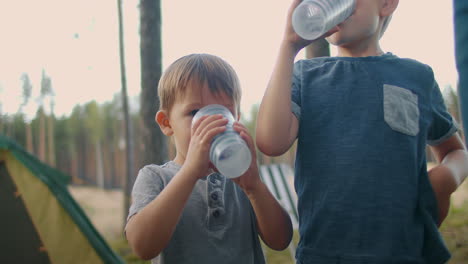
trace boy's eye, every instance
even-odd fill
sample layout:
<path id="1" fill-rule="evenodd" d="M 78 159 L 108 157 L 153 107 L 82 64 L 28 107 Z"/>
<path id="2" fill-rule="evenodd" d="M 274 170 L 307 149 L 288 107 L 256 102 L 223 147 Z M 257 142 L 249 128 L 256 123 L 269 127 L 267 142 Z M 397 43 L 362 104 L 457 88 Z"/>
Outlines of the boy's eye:
<path id="1" fill-rule="evenodd" d="M 190 112 L 191 116 L 195 116 L 195 114 L 200 110 L 197 109 L 195 110 L 193 110 Z"/>

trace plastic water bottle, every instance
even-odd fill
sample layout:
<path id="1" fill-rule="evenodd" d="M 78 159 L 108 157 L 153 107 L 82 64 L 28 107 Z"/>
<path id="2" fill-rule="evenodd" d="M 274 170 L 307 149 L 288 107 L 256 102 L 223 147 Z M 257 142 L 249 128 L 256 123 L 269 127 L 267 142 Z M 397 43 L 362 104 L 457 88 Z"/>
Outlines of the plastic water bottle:
<path id="1" fill-rule="evenodd" d="M 215 136 L 211 144 L 209 156 L 210 160 L 220 173 L 229 178 L 235 178 L 240 176 L 245 173 L 250 166 L 252 159 L 250 150 L 245 142 L 233 128 L 234 118 L 230 110 L 221 105 L 213 104 L 201 108 L 192 119 L 192 125 L 201 117 L 205 115 L 210 115 L 221 114 L 228 119 L 227 129 L 222 133 Z"/>
<path id="2" fill-rule="evenodd" d="M 356 0 L 304 0 L 294 10 L 292 18 L 292 24 L 293 28 L 298 35 L 304 39 L 309 40 L 313 40 L 318 38 L 323 35 L 331 29 L 342 22 L 350 16 L 354 11 Z"/>

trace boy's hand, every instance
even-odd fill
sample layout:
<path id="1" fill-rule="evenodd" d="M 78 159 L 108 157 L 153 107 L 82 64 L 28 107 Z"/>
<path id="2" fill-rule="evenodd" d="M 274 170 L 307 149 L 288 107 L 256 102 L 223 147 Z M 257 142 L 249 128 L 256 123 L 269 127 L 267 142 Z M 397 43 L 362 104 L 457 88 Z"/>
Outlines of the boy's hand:
<path id="1" fill-rule="evenodd" d="M 451 195 L 456 188 L 456 184 L 453 179 L 452 173 L 449 168 L 443 165 L 438 165 L 431 169 L 428 173 L 429 179 L 435 194 L 437 201 L 439 213 L 438 221 L 437 225 L 440 226 L 447 216 L 449 211 L 450 205 L 450 199 Z"/>
<path id="2" fill-rule="evenodd" d="M 238 122 L 233 123 L 233 129 L 239 133 L 242 139 L 246 142 L 248 146 L 251 151 L 252 161 L 251 159 L 251 164 L 248 170 L 244 174 L 239 177 L 231 179 L 242 188 L 247 195 L 250 193 L 255 192 L 256 188 L 262 183 L 260 179 L 259 174 L 256 158 L 256 152 L 252 137 L 250 136 L 246 127 Z"/>
<path id="3" fill-rule="evenodd" d="M 293 0 L 291 5 L 288 11 L 286 26 L 284 37 L 284 42 L 291 45 L 295 52 L 299 51 L 310 44 L 316 40 L 306 40 L 300 37 L 294 30 L 292 24 L 292 16 L 296 7 L 303 1 L 301 0 Z M 318 39 L 324 38 L 329 36 L 338 31 L 338 27 L 334 27 L 329 31 L 319 38 Z"/>
<path id="4" fill-rule="evenodd" d="M 209 159 L 209 153 L 211 144 L 213 137 L 220 133 L 225 131 L 228 120 L 221 115 L 211 115 L 203 116 L 195 122 L 191 129 L 191 137 L 184 164 L 184 167 L 188 168 L 198 178 L 203 178 L 206 174 L 208 170 L 210 162 Z"/>

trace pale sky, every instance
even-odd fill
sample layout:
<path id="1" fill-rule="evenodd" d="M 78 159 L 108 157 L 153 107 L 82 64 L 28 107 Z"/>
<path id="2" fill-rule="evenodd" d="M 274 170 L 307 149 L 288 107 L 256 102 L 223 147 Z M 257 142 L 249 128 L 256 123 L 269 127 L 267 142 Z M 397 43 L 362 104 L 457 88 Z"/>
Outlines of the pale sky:
<path id="1" fill-rule="evenodd" d="M 94 99 L 100 103 L 110 100 L 121 89 L 118 48 L 117 0 L 37 0 L 0 1 L 0 99 L 2 113 L 15 113 L 21 102 L 21 86 L 20 77 L 23 72 L 29 73 L 33 84 L 33 97 L 26 112 L 32 118 L 37 107 L 35 99 L 39 94 L 42 69 L 51 77 L 55 96 L 55 111 L 57 115 L 68 115 L 75 104 L 83 104 Z M 242 111 L 248 113 L 253 105 L 260 102 L 269 79 L 283 32 L 287 10 L 292 0 L 162 0 L 163 38 L 163 68 L 178 58 L 191 53 L 211 53 L 226 59 L 237 71 L 243 88 Z M 402 0 L 381 43 L 383 49 L 401 57 L 410 57 L 432 66 L 440 86 L 456 86 L 457 78 L 454 56 L 452 1 L 422 0 Z M 139 18 L 138 1 L 123 1 L 126 52 L 127 84 L 131 96 L 137 95 L 140 90 L 139 31 Z M 298 58 L 304 57 L 303 52 Z"/>

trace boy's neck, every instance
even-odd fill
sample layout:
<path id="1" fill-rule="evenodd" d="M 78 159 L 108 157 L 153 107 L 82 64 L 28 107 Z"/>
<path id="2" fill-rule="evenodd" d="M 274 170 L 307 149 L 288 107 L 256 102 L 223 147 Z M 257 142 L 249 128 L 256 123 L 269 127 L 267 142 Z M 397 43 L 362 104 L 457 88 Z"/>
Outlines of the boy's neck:
<path id="1" fill-rule="evenodd" d="M 338 52 L 337 56 L 342 57 L 358 57 L 379 56 L 385 53 L 384 52 L 380 47 L 378 44 L 377 45 L 367 46 L 368 45 L 354 46 L 338 46 Z"/>

